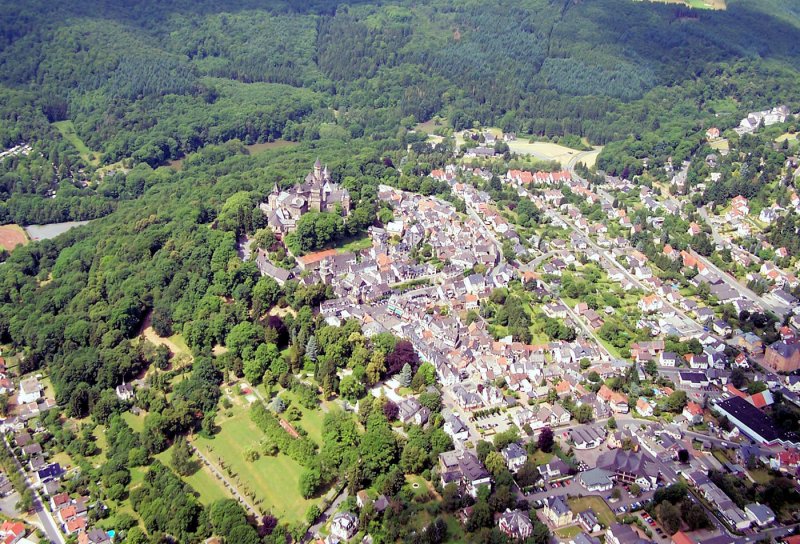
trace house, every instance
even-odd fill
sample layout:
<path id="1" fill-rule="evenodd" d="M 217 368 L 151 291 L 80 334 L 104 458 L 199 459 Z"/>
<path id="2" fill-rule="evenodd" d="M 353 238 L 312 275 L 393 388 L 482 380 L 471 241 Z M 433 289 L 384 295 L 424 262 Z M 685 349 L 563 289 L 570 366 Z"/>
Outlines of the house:
<path id="1" fill-rule="evenodd" d="M 597 532 L 601 530 L 601 526 L 598 519 L 596 514 L 592 509 L 588 509 L 588 510 L 581 512 L 577 515 L 577 519 L 580 526 L 588 533 L 593 533 Z"/>
<path id="2" fill-rule="evenodd" d="M 452 414 L 445 417 L 443 429 L 454 441 L 461 442 L 466 441 L 469 437 L 469 430 L 465 423 L 461 420 L 459 416 L 455 414 Z"/>
<path id="3" fill-rule="evenodd" d="M 649 295 L 641 298 L 637 305 L 640 311 L 644 313 L 650 313 L 658 311 L 663 308 L 663 301 L 656 295 Z"/>
<path id="4" fill-rule="evenodd" d="M 557 457 L 556 459 L 546 464 L 538 466 L 538 470 L 545 480 L 551 480 L 559 478 L 568 474 L 569 472 L 569 466 L 564 461 Z"/>
<path id="5" fill-rule="evenodd" d="M 135 395 L 134 390 L 131 384 L 124 383 L 115 387 L 116 396 L 122 401 L 129 401 L 133 399 Z"/>
<path id="6" fill-rule="evenodd" d="M 633 529 L 631 525 L 627 525 L 619 523 L 615 523 L 607 528 L 605 542 L 609 544 L 638 544 L 650 542 L 639 537 L 638 533 Z"/>
<path id="7" fill-rule="evenodd" d="M 745 506 L 745 512 L 748 518 L 754 523 L 760 527 L 763 527 L 772 523 L 775 521 L 775 514 L 768 506 L 757 503 L 753 503 Z"/>
<path id="8" fill-rule="evenodd" d="M 499 515 L 498 522 L 498 529 L 510 538 L 522 541 L 530 537 L 533 531 L 533 526 L 528 513 L 520 510 L 507 510 Z"/>
<path id="9" fill-rule="evenodd" d="M 345 541 L 351 539 L 357 532 L 359 523 L 358 518 L 353 514 L 349 512 L 341 512 L 334 515 L 331 522 L 330 533 L 332 536 Z"/>
<path id="10" fill-rule="evenodd" d="M 512 442 L 501 451 L 502 454 L 506 462 L 508 469 L 512 472 L 516 472 L 524 465 L 527 460 L 527 453 L 517 442 Z"/>
<path id="11" fill-rule="evenodd" d="M 651 417 L 653 414 L 653 407 L 648 401 L 648 400 L 642 397 L 638 397 L 636 405 L 636 409 L 639 413 L 641 415 L 645 417 Z"/>
<path id="12" fill-rule="evenodd" d="M 590 492 L 603 492 L 612 489 L 613 485 L 613 479 L 614 473 L 607 470 L 596 468 L 594 468 L 586 471 L 580 472 L 577 478 L 580 485 L 582 486 Z"/>
<path id="13" fill-rule="evenodd" d="M 763 362 L 763 365 L 777 372 L 791 372 L 800 369 L 800 343 L 789 343 L 782 340 L 772 344 L 767 348 Z"/>
<path id="14" fill-rule="evenodd" d="M 63 471 L 58 463 L 52 463 L 37 471 L 34 476 L 34 485 L 41 485 L 48 481 L 59 478 L 63 473 Z"/>
<path id="15" fill-rule="evenodd" d="M 679 531 L 673 535 L 671 541 L 672 539 L 672 544 L 696 544 L 696 542 L 685 533 L 683 531 Z"/>
<path id="16" fill-rule="evenodd" d="M 26 404 L 37 401 L 42 397 L 43 387 L 35 376 L 30 378 L 20 381 L 20 388 L 18 396 L 18 404 Z"/>
<path id="17" fill-rule="evenodd" d="M 569 544 L 601 544 L 600 538 L 593 537 L 583 532 L 579 532 L 578 534 L 569 541 Z"/>
<path id="18" fill-rule="evenodd" d="M 398 418 L 404 423 L 413 423 L 419 425 L 424 425 L 427 421 L 431 411 L 426 407 L 422 406 L 417 399 L 412 397 L 397 403 L 398 409 Z"/>
<path id="19" fill-rule="evenodd" d="M 683 410 L 682 414 L 687 420 L 691 425 L 697 425 L 703 421 L 703 408 L 697 403 L 689 400 Z"/>
<path id="20" fill-rule="evenodd" d="M 491 475 L 475 454 L 469 451 L 458 452 L 453 450 L 439 454 L 439 461 L 440 475 L 442 486 L 452 482 L 456 484 L 472 496 L 477 497 L 479 487 L 484 485 L 491 488 Z"/>
<path id="21" fill-rule="evenodd" d="M 79 533 L 78 538 L 78 544 L 110 544 L 112 541 L 111 537 L 105 531 L 95 528 L 93 528 L 88 531 Z"/>
<path id="22" fill-rule="evenodd" d="M 4 544 L 16 544 L 24 537 L 26 532 L 25 525 L 21 522 L 16 522 L 9 520 L 5 520 L 0 527 L 0 541 Z"/>
<path id="23" fill-rule="evenodd" d="M 800 445 L 800 439 L 793 433 L 788 433 L 774 424 L 773 419 L 745 399 L 738 396 L 715 402 L 712 410 L 726 416 L 731 423 L 750 439 L 763 444 L 770 445 L 780 444 L 785 445 Z"/>
<path id="24" fill-rule="evenodd" d="M 659 360 L 660 366 L 673 368 L 678 365 L 679 358 L 677 354 L 673 352 L 665 352 L 660 353 Z"/>
<path id="25" fill-rule="evenodd" d="M 557 527 L 561 527 L 572 523 L 574 518 L 573 513 L 560 495 L 556 497 L 551 497 L 546 500 L 544 507 L 544 514 L 551 523 Z"/>
<path id="26" fill-rule="evenodd" d="M 694 389 L 700 389 L 709 385 L 709 378 L 705 373 L 697 372 L 679 372 L 679 384 L 683 387 L 688 387 Z"/>

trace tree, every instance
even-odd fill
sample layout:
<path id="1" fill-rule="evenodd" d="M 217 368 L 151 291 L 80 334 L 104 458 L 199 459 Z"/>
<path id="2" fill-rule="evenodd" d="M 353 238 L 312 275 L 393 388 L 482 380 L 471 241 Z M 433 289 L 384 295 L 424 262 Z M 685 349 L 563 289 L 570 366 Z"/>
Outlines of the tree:
<path id="1" fill-rule="evenodd" d="M 366 375 L 367 381 L 370 386 L 378 383 L 386 370 L 385 361 L 385 356 L 383 352 L 379 350 L 374 351 L 366 368 Z"/>
<path id="2" fill-rule="evenodd" d="M 412 375 L 412 370 L 410 364 L 406 363 L 402 368 L 401 372 L 399 374 L 398 378 L 398 382 L 404 387 L 408 387 L 411 385 Z"/>
<path id="3" fill-rule="evenodd" d="M 689 454 L 688 450 L 684 449 L 680 449 L 678 452 L 678 459 L 680 463 L 685 464 L 689 462 Z"/>
<path id="4" fill-rule="evenodd" d="M 412 370 L 418 366 L 419 358 L 411 342 L 404 340 L 400 340 L 395 344 L 393 351 L 386 356 L 386 372 L 387 376 L 392 376 L 400 372 L 404 365 L 409 364 Z"/>
<path id="5" fill-rule="evenodd" d="M 307 499 L 314 496 L 322 481 L 319 471 L 317 469 L 307 468 L 303 470 L 300 476 L 299 483 L 299 489 L 303 498 Z"/>
<path id="6" fill-rule="evenodd" d="M 354 376 L 353 375 L 349 375 L 342 378 L 339 385 L 339 393 L 346 399 L 352 402 L 355 402 L 366 394 L 366 389 L 363 383 Z"/>
<path id="7" fill-rule="evenodd" d="M 617 424 L 615 419 L 612 415 L 607 421 L 607 428 L 613 430 L 617 428 Z"/>
<path id="8" fill-rule="evenodd" d="M 664 501 L 657 506 L 655 510 L 656 516 L 662 526 L 667 534 L 672 535 L 676 533 L 680 529 L 681 523 L 681 514 L 679 509 L 670 502 Z"/>
<path id="9" fill-rule="evenodd" d="M 619 488 L 614 488 L 611 493 L 611 497 L 616 500 L 619 500 L 621 497 L 621 492 Z"/>
<path id="10" fill-rule="evenodd" d="M 632 483 L 629 489 L 632 496 L 637 497 L 641 494 L 641 488 L 638 484 L 634 483 Z"/>
<path id="11" fill-rule="evenodd" d="M 544 427 L 540 433 L 537 442 L 538 448 L 542 451 L 549 453 L 552 451 L 554 444 L 554 436 L 553 431 L 548 427 Z"/>
<path id="12" fill-rule="evenodd" d="M 196 463 L 192 461 L 192 451 L 185 437 L 180 436 L 175 439 L 172 450 L 171 457 L 172 464 L 178 474 L 182 476 L 189 476 L 198 470 Z"/>
<path id="13" fill-rule="evenodd" d="M 738 389 L 740 389 L 746 385 L 747 381 L 746 375 L 742 369 L 737 367 L 732 370 L 730 378 L 731 384 Z"/>
<path id="14" fill-rule="evenodd" d="M 312 335 L 308 339 L 305 348 L 305 353 L 309 360 L 316 362 L 318 357 L 318 345 L 317 341 L 316 336 Z"/>
<path id="15" fill-rule="evenodd" d="M 396 403 L 388 399 L 383 405 L 382 410 L 384 415 L 388 421 L 393 421 L 397 419 L 399 413 L 399 409 Z"/>
<path id="16" fill-rule="evenodd" d="M 503 472 L 507 470 L 505 460 L 503 456 L 499 451 L 493 451 L 488 453 L 485 460 L 485 465 L 487 469 L 491 473 L 496 477 Z"/>

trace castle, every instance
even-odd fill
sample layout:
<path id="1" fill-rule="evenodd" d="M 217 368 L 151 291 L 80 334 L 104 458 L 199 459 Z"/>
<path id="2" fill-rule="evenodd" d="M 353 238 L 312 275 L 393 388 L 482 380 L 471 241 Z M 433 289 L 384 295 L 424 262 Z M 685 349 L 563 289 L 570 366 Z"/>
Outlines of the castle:
<path id="1" fill-rule="evenodd" d="M 319 212 L 336 212 L 338 205 L 345 216 L 349 213 L 351 205 L 349 192 L 332 181 L 327 165 L 323 168 L 318 158 L 311 172 L 307 176 L 302 184 L 296 185 L 285 191 L 278 191 L 277 183 L 269 196 L 267 202 L 261 204 L 260 208 L 268 218 L 268 224 L 276 234 L 280 236 L 293 232 L 301 216 L 310 211 Z"/>

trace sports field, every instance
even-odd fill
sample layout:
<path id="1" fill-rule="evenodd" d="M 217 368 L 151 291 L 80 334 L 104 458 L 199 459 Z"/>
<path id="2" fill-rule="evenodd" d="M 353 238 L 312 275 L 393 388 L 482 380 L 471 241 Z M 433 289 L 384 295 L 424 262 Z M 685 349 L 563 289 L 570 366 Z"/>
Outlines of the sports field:
<path id="1" fill-rule="evenodd" d="M 29 241 L 29 239 L 23 228 L 16 224 L 0 225 L 0 247 L 8 251 L 12 250 L 19 245 L 26 245 Z"/>

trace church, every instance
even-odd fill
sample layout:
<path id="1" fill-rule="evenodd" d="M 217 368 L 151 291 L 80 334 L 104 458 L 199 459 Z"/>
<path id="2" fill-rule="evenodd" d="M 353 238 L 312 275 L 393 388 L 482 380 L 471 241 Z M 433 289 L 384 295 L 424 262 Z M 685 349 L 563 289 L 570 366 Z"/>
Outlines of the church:
<path id="1" fill-rule="evenodd" d="M 311 211 L 316 212 L 335 212 L 339 209 L 345 217 L 349 214 L 351 203 L 349 192 L 332 181 L 327 165 L 323 168 L 318 158 L 312 170 L 306 177 L 303 183 L 292 187 L 284 191 L 279 191 L 276 185 L 268 197 L 267 202 L 261 204 L 260 208 L 268 218 L 268 224 L 278 236 L 282 236 L 294 231 L 301 216 Z"/>

